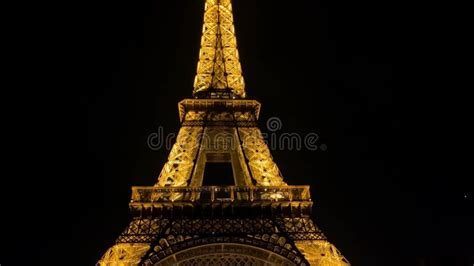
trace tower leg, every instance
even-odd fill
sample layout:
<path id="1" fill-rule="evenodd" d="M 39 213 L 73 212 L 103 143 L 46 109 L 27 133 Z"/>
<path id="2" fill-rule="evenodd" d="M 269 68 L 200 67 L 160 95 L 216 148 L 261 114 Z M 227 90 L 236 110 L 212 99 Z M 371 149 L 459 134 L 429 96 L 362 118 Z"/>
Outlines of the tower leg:
<path id="1" fill-rule="evenodd" d="M 150 244 L 140 243 L 118 243 L 110 248 L 108 250 L 97 264 L 97 266 L 129 266 L 138 265 L 143 257 L 150 247 Z"/>
<path id="2" fill-rule="evenodd" d="M 310 265 L 321 266 L 350 266 L 350 264 L 340 252 L 336 248 L 336 247 L 329 242 L 325 240 L 300 240 L 295 242 L 296 246 L 310 264 Z"/>
<path id="3" fill-rule="evenodd" d="M 150 248 L 150 244 L 161 234 L 169 223 L 169 220 L 164 218 L 160 219 L 156 218 L 143 218 L 135 217 L 130 223 L 117 240 L 115 245 L 108 249 L 101 259 L 98 261 L 97 266 L 130 266 L 139 265 L 142 258 Z"/>

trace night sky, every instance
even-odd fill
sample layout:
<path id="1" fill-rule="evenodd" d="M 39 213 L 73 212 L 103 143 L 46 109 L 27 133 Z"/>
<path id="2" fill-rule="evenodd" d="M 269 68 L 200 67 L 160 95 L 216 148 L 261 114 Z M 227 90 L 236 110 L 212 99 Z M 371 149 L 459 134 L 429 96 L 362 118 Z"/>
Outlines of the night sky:
<path id="1" fill-rule="evenodd" d="M 424 76 L 416 51 L 405 52 L 420 47 L 408 34 L 401 34 L 404 16 L 396 11 L 396 3 L 387 1 L 311 0 L 292 1 L 234 0 L 234 16 L 241 62 L 247 86 L 247 96 L 262 102 L 261 127 L 265 133 L 265 120 L 277 116 L 284 123 L 281 132 L 317 133 L 321 144 L 327 145 L 327 151 L 273 151 L 274 157 L 288 184 L 311 185 L 312 198 L 315 203 L 313 214 L 316 223 L 354 266 L 457 265 L 471 266 L 474 262 L 472 170 L 464 172 L 459 169 L 458 153 L 452 150 L 457 144 L 454 126 L 460 118 L 453 109 L 457 104 L 447 95 L 432 89 L 428 94 L 420 84 L 400 80 L 401 72 L 409 68 Z M 93 265 L 113 243 L 130 220 L 128 205 L 132 186 L 153 185 L 168 155 L 168 150 L 153 151 L 147 147 L 147 136 L 163 126 L 165 134 L 179 131 L 177 103 L 182 99 L 191 97 L 200 40 L 204 0 L 158 1 L 107 1 L 66 2 L 54 16 L 44 15 L 42 25 L 31 24 L 33 36 L 20 49 L 33 45 L 31 89 L 27 102 L 34 102 L 21 118 L 12 118 L 18 124 L 36 132 L 23 139 L 28 147 L 16 148 L 21 163 L 14 169 L 26 178 L 9 178 L 9 187 L 27 186 L 22 193 L 3 193 L 10 203 L 4 216 L 6 237 L 13 245 L 0 256 L 0 265 Z"/>

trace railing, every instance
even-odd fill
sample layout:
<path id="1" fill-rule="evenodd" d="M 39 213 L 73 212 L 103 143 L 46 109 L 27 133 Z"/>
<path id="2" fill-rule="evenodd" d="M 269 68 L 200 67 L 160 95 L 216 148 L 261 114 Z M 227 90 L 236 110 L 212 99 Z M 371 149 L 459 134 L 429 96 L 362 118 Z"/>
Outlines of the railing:
<path id="1" fill-rule="evenodd" d="M 252 202 L 281 202 L 304 201 L 311 201 L 309 189 L 309 186 L 283 186 L 273 187 L 267 186 L 263 187 L 245 186 L 229 186 L 225 187 L 213 186 L 203 186 L 199 187 L 132 187 L 132 197 L 131 204 L 150 203 L 156 203 L 187 202 L 212 203 L 237 202 L 241 203 Z"/>

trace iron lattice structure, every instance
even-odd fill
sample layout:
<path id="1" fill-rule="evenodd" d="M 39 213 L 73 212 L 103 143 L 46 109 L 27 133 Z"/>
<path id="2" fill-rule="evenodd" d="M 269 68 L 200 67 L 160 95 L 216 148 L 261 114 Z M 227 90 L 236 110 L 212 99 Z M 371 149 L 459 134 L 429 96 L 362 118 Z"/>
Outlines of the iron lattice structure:
<path id="1" fill-rule="evenodd" d="M 231 0 L 206 0 L 204 16 L 204 21 L 201 42 L 201 48 L 199 54 L 199 61 L 197 67 L 197 72 L 194 83 L 194 94 L 196 95 L 213 89 L 219 92 L 227 90 L 230 90 L 233 95 L 241 98 L 245 98 L 245 85 L 238 53 L 233 17 Z"/>
<path id="2" fill-rule="evenodd" d="M 132 187 L 132 197 L 129 205 L 133 219 L 128 226 L 97 264 L 102 266 L 129 265 L 298 265 L 345 266 L 350 264 L 328 240 L 311 218 L 312 203 L 308 186 L 291 186 L 284 182 L 283 175 L 275 163 L 258 127 L 258 120 L 261 104 L 254 100 L 245 99 L 245 92 L 235 38 L 231 4 L 230 0 L 206 0 L 200 56 L 193 94 L 196 99 L 185 99 L 178 104 L 181 127 L 173 147 L 155 185 L 148 187 Z M 224 162 L 232 164 L 234 186 L 203 186 L 205 164 L 209 162 Z"/>

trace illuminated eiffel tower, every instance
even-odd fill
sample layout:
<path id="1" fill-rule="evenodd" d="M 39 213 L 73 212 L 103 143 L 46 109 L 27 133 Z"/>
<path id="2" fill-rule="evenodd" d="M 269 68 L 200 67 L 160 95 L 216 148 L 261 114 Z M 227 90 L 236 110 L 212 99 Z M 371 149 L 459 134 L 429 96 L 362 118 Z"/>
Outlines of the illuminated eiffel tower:
<path id="1" fill-rule="evenodd" d="M 132 187 L 132 197 L 130 207 L 133 219 L 111 248 L 103 256 L 97 265 L 304 265 L 335 266 L 350 265 L 341 254 L 326 238 L 310 217 L 312 207 L 309 186 L 291 186 L 286 184 L 280 171 L 274 161 L 257 125 L 261 105 L 256 100 L 246 99 L 245 89 L 234 30 L 231 0 L 206 0 L 202 38 L 196 77 L 194 83 L 193 99 L 185 99 L 179 103 L 179 114 L 182 125 L 174 145 L 155 185 L 148 187 Z M 210 174 L 213 168 L 227 166 L 230 174 L 214 179 Z"/>

